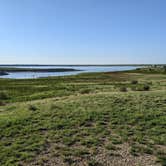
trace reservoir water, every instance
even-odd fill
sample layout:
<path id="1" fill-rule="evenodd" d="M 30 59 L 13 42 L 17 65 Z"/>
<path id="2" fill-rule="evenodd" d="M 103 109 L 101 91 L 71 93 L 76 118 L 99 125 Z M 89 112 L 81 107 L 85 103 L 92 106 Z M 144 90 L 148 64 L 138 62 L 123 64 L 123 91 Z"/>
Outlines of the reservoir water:
<path id="1" fill-rule="evenodd" d="M 20 66 L 22 65 L 16 66 L 8 66 L 0 65 L 0 69 L 1 67 L 18 68 L 39 68 L 46 69 L 67 68 L 72 68 L 80 71 L 61 72 L 9 72 L 9 74 L 7 75 L 0 76 L 0 78 L 4 78 L 21 79 L 38 78 L 42 77 L 59 76 L 74 75 L 82 73 L 97 72 L 106 72 L 117 71 L 121 71 L 130 70 L 138 68 L 138 66 L 77 66 L 68 66 L 66 65 L 62 66 L 55 65 L 57 66 L 49 65 L 51 66 L 47 65 L 48 66 L 44 65 L 34 65 L 30 66 L 32 65 L 25 66 L 27 65 Z"/>

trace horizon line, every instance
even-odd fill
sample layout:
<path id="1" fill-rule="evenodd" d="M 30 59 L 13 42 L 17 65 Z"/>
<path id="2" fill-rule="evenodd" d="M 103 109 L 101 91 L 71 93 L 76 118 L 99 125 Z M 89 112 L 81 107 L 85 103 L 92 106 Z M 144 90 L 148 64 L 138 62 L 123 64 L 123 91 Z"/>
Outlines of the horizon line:
<path id="1" fill-rule="evenodd" d="M 31 64 L 27 63 L 29 64 L 26 64 L 22 63 L 24 64 L 18 63 L 20 64 L 9 63 L 11 64 L 0 64 L 0 66 L 144 66 L 155 65 L 159 65 L 163 66 L 161 65 L 166 65 L 166 64 L 160 63 L 155 63 L 157 64 L 151 63 L 147 63 L 143 64 L 145 63 L 136 64 L 132 63 L 134 64 L 131 63 L 127 64 Z"/>

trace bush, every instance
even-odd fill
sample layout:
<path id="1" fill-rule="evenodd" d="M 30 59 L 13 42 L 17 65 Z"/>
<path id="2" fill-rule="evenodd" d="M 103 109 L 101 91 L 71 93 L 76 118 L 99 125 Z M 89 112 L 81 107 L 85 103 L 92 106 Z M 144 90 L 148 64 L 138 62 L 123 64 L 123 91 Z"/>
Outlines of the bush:
<path id="1" fill-rule="evenodd" d="M 87 94 L 91 92 L 91 90 L 89 89 L 83 89 L 79 92 L 82 94 Z"/>
<path id="2" fill-rule="evenodd" d="M 127 92 L 127 88 L 125 87 L 120 87 L 119 91 L 120 89 L 120 92 Z"/>
<path id="3" fill-rule="evenodd" d="M 143 88 L 144 91 L 149 91 L 150 90 L 150 86 L 148 85 L 144 85 Z"/>
<path id="4" fill-rule="evenodd" d="M 0 92 L 0 100 L 7 100 L 9 98 L 8 95 L 4 92 Z"/>
<path id="5" fill-rule="evenodd" d="M 29 110 L 34 111 L 38 110 L 37 109 L 37 107 L 33 105 L 29 105 Z"/>
<path id="6" fill-rule="evenodd" d="M 137 80 L 133 80 L 132 79 L 131 84 L 138 84 L 138 81 Z"/>
<path id="7" fill-rule="evenodd" d="M 141 86 L 137 86 L 131 87 L 131 90 L 136 91 L 149 91 L 150 90 L 150 86 L 148 85 L 139 85 Z"/>

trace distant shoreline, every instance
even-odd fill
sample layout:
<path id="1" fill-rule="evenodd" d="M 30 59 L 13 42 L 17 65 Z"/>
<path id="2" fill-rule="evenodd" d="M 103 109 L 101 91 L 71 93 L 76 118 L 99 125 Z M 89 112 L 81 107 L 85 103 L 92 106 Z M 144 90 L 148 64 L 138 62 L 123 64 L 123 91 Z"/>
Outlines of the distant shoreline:
<path id="1" fill-rule="evenodd" d="M 0 71 L 0 76 L 7 75 L 8 75 L 8 73 L 4 71 Z"/>
<path id="2" fill-rule="evenodd" d="M 8 71 L 9 72 L 66 72 L 77 71 L 81 71 L 76 69 L 70 68 L 63 68 L 49 69 L 42 69 L 38 68 L 40 69 L 36 68 L 9 68 L 3 67 L 5 68 L 0 68 L 0 76 L 7 75 L 9 75 Z"/>

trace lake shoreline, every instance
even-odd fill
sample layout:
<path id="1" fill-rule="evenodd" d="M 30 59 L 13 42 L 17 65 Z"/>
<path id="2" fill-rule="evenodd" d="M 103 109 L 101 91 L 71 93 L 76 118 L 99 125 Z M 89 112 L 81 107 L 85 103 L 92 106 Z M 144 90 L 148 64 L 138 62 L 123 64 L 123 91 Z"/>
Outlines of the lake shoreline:
<path id="1" fill-rule="evenodd" d="M 8 73 L 4 71 L 0 71 L 0 76 L 8 75 Z"/>
<path id="2" fill-rule="evenodd" d="M 79 70 L 71 68 L 63 68 L 49 69 L 44 69 L 38 68 L 40 69 L 36 68 L 0 68 L 0 76 L 7 75 L 9 75 L 8 71 L 9 72 L 13 73 L 20 72 L 36 72 L 34 73 L 40 72 L 44 72 L 42 73 L 47 72 L 65 72 L 78 71 L 82 71 L 80 70 Z"/>
<path id="3" fill-rule="evenodd" d="M 86 73 L 103 72 L 114 72 L 132 70 L 137 68 L 139 67 L 129 66 L 124 67 L 120 66 L 109 67 L 103 66 L 105 67 L 97 66 L 99 67 L 94 66 L 82 67 L 75 66 L 71 67 L 64 66 L 62 67 L 58 66 L 55 68 L 54 68 L 51 66 L 31 66 L 27 67 L 21 66 L 18 67 L 14 66 L 13 67 L 9 66 L 2 66 L 0 67 L 0 71 L 4 75 L 0 75 L 0 78 L 4 78 L 24 79 L 38 78 L 59 76 L 74 75 L 82 73 Z M 5 76 L 4 74 L 5 73 Z"/>

